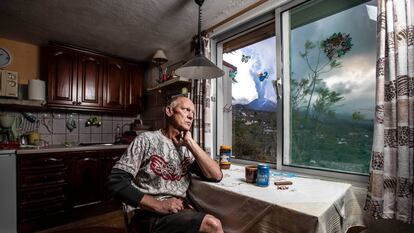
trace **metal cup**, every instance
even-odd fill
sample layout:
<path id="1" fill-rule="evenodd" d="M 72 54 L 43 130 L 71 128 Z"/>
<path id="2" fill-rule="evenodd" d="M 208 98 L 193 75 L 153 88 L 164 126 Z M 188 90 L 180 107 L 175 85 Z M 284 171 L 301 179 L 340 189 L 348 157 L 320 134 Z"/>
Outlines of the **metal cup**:
<path id="1" fill-rule="evenodd" d="M 245 174 L 246 182 L 249 183 L 256 183 L 257 173 L 257 166 L 255 165 L 249 165 L 245 167 Z"/>

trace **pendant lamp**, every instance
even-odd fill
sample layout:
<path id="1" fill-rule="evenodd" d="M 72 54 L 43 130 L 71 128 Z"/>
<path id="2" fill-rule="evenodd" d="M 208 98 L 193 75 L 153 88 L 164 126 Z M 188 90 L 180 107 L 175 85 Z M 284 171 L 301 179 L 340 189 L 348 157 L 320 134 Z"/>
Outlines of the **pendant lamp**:
<path id="1" fill-rule="evenodd" d="M 224 71 L 219 68 L 212 62 L 204 56 L 204 51 L 201 39 L 201 7 L 205 0 L 194 0 L 199 7 L 198 30 L 198 39 L 196 49 L 195 56 L 180 67 L 175 71 L 176 75 L 190 79 L 211 79 L 220 77 L 224 75 Z"/>

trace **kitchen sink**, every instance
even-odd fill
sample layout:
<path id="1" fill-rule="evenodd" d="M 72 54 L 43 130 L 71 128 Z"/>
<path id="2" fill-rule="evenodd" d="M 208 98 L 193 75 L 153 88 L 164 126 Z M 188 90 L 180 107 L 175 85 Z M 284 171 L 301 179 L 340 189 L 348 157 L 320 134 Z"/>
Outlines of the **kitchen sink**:
<path id="1" fill-rule="evenodd" d="M 115 145 L 114 143 L 79 143 L 79 146 L 108 146 Z"/>

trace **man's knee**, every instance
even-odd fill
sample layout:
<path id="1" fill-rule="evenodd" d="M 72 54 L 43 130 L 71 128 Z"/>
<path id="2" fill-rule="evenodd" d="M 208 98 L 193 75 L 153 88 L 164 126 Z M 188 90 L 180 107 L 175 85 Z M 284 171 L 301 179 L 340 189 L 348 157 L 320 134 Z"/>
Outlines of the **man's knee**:
<path id="1" fill-rule="evenodd" d="M 211 215 L 207 214 L 204 218 L 201 225 L 200 230 L 200 232 L 223 232 L 222 228 L 221 221 L 215 217 Z"/>

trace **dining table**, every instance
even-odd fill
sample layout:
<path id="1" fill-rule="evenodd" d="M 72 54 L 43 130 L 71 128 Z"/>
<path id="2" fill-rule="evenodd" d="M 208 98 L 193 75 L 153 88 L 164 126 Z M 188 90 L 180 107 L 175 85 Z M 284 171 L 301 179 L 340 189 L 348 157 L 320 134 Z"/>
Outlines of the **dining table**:
<path id="1" fill-rule="evenodd" d="M 352 185 L 348 183 L 324 180 L 316 178 L 303 176 L 289 172 L 283 172 L 271 169 L 269 177 L 269 184 L 266 188 L 258 186 L 253 183 L 247 183 L 245 179 L 245 166 L 232 164 L 230 169 L 222 170 L 224 176 L 220 182 L 208 182 L 195 177 L 192 181 L 189 191 L 189 196 L 196 207 L 207 213 L 211 214 L 221 220 L 225 233 L 241 233 L 246 232 L 259 233 L 263 232 L 280 233 L 324 233 L 345 232 L 352 226 L 364 226 L 362 210 L 352 190 Z M 291 181 L 291 185 L 275 185 L 275 181 Z"/>

